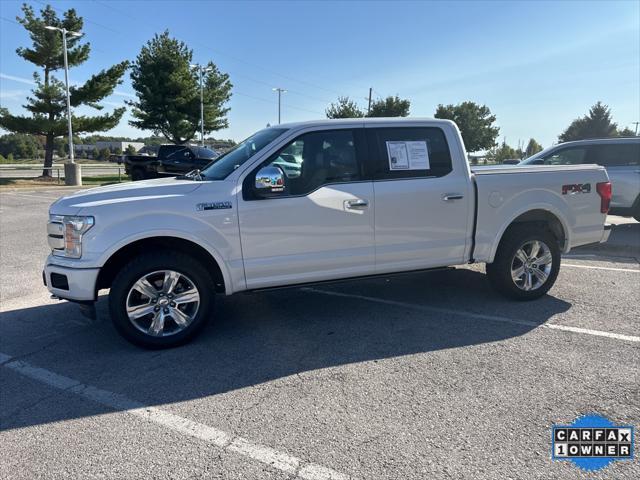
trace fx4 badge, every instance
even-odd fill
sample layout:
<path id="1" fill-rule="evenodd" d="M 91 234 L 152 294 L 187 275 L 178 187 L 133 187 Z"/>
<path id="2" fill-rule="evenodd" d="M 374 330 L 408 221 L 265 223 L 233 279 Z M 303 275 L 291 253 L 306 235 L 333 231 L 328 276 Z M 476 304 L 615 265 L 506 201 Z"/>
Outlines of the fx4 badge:
<path id="1" fill-rule="evenodd" d="M 198 203 L 196 206 L 196 210 L 199 211 L 211 210 L 220 209 L 232 209 L 232 203 L 228 201 L 224 201 L 222 202 L 216 202 Z"/>
<path id="2" fill-rule="evenodd" d="M 568 194 L 589 193 L 591 192 L 591 184 L 570 184 L 562 186 L 562 194 L 564 195 Z"/>

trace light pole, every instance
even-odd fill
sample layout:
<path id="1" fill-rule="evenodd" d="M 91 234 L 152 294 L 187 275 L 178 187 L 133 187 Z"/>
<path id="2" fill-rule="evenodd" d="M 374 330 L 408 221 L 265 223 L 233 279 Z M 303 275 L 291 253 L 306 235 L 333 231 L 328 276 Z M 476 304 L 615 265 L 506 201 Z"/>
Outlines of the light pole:
<path id="1" fill-rule="evenodd" d="M 278 93 L 278 124 L 282 123 L 281 122 L 281 97 L 282 93 L 286 93 L 288 91 L 282 88 L 278 87 L 271 89 L 275 92 L 276 90 Z"/>
<path id="2" fill-rule="evenodd" d="M 203 89 L 203 77 L 204 73 L 212 71 L 211 67 L 204 68 L 201 64 L 191 64 L 190 67 L 198 70 L 199 74 L 200 100 L 200 130 L 201 134 L 200 138 L 201 142 L 201 146 L 204 146 L 204 112 Z"/>
<path id="3" fill-rule="evenodd" d="M 49 25 L 49 26 L 44 27 L 49 30 L 59 31 L 62 33 L 63 41 L 63 52 L 65 75 L 66 96 L 69 145 L 69 168 L 65 163 L 65 184 L 70 185 L 81 185 L 81 180 L 80 169 L 75 167 L 72 125 L 72 118 L 70 100 L 68 65 L 67 48 L 67 35 L 74 37 L 81 37 L 82 33 L 70 31 L 66 29 Z"/>

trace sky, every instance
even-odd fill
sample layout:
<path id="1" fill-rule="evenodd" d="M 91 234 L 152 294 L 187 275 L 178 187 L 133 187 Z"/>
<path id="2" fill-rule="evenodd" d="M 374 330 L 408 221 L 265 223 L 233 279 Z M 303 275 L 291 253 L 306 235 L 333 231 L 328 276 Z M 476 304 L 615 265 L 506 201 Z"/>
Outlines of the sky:
<path id="1" fill-rule="evenodd" d="M 544 146 L 551 146 L 572 120 L 587 113 L 590 106 L 600 100 L 609 106 L 618 126 L 633 128 L 632 122 L 640 121 L 640 0 L 610 1 L 552 1 L 292 2 L 254 2 L 80 0 L 50 2 L 59 14 L 72 7 L 85 19 L 85 39 L 92 44 L 92 54 L 87 62 L 70 70 L 71 83 L 83 82 L 99 70 L 126 59 L 133 61 L 145 42 L 165 29 L 193 49 L 195 63 L 215 62 L 222 71 L 228 73 L 234 86 L 228 128 L 211 134 L 217 138 L 243 139 L 268 123 L 277 124 L 277 96 L 274 87 L 287 89 L 282 99 L 282 122 L 322 119 L 326 108 L 340 96 L 349 96 L 364 107 L 370 86 L 374 99 L 396 94 L 411 101 L 411 117 L 432 117 L 438 104 L 453 104 L 468 100 L 487 105 L 496 116 L 501 138 L 514 147 L 532 137 Z M 34 66 L 17 56 L 15 49 L 30 44 L 28 34 L 16 21 L 22 1 L 0 0 L 0 104 L 14 113 L 24 112 L 22 105 L 31 88 Z M 135 97 L 127 73 L 121 86 L 102 103 L 107 111 Z M 119 125 L 106 134 L 137 137 L 151 134 L 129 126 L 127 113 Z M 26 0 L 38 11 L 46 2 Z M 91 114 L 89 106 L 78 113 Z"/>

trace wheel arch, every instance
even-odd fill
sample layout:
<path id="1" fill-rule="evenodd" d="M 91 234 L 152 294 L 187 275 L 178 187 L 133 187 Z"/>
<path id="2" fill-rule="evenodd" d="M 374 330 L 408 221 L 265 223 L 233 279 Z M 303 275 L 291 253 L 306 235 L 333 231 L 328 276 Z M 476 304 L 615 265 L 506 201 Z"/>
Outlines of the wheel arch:
<path id="1" fill-rule="evenodd" d="M 515 213 L 509 221 L 505 222 L 498 234 L 493 244 L 488 263 L 492 262 L 499 246 L 502 240 L 509 229 L 517 225 L 521 225 L 526 223 L 539 225 L 550 230 L 556 238 L 561 251 L 565 252 L 569 249 L 570 243 L 570 230 L 562 215 L 557 211 L 546 206 L 542 207 L 531 208 Z"/>
<path id="2" fill-rule="evenodd" d="M 214 253 L 194 241 L 182 237 L 167 235 L 153 236 L 135 239 L 121 246 L 109 256 L 107 260 L 101 268 L 97 279 L 96 290 L 110 288 L 113 280 L 122 267 L 138 254 L 160 249 L 178 251 L 194 257 L 203 264 L 210 273 L 216 288 L 216 292 L 224 294 L 230 292 L 231 284 L 227 272 L 223 269 L 223 265 Z"/>

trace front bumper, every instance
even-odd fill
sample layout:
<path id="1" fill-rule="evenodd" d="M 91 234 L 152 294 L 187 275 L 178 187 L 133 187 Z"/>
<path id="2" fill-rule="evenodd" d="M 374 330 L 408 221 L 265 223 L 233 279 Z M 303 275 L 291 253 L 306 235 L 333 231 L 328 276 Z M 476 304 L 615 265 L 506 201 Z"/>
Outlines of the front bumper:
<path id="1" fill-rule="evenodd" d="M 603 234 L 600 240 L 600 243 L 603 243 L 607 242 L 611 233 L 613 225 L 609 224 L 604 224 L 604 229 Z"/>
<path id="2" fill-rule="evenodd" d="M 96 300 L 96 285 L 100 268 L 75 268 L 65 267 L 53 264 L 48 260 L 43 272 L 43 280 L 49 291 L 57 297 L 64 299 L 83 302 L 91 302 Z"/>

